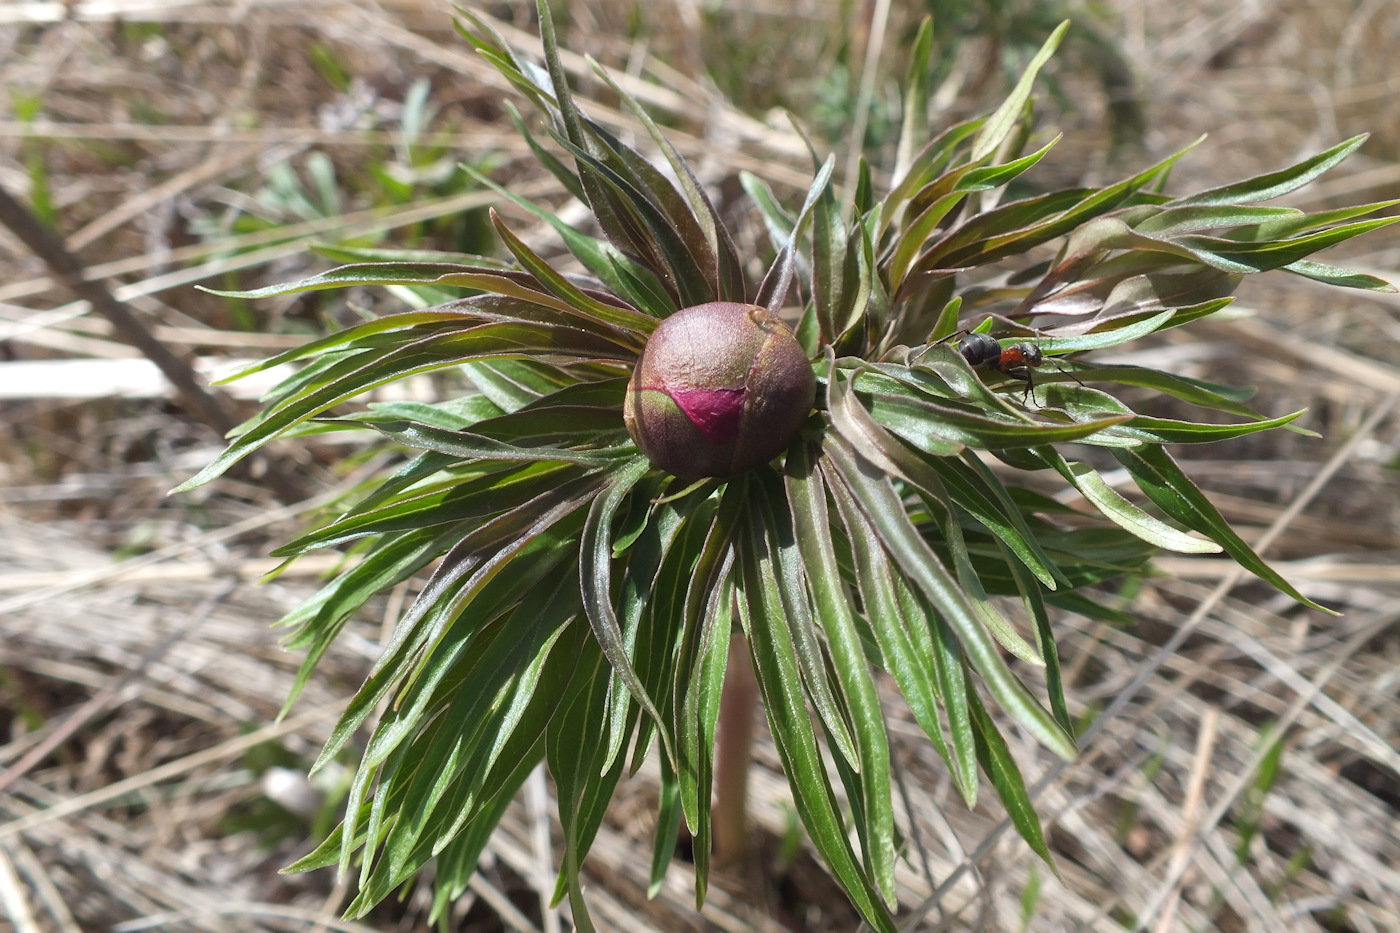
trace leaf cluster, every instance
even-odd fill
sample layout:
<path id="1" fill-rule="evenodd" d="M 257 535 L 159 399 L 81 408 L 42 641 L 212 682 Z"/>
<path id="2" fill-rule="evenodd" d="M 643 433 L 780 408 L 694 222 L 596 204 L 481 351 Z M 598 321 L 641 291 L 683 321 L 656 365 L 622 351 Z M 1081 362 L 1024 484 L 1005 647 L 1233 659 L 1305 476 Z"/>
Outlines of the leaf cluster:
<path id="1" fill-rule="evenodd" d="M 1387 203 L 1315 214 L 1259 205 L 1317 177 L 1361 144 L 1353 139 L 1279 173 L 1180 198 L 1162 193 L 1177 154 L 1112 186 L 1051 191 L 1003 203 L 1001 195 L 1056 143 L 1034 146 L 1032 85 L 1066 29 L 1055 30 L 999 110 L 929 136 L 920 95 L 932 40 L 927 23 L 917 39 L 896 182 L 879 198 L 866 165 L 855 190 L 838 199 L 828 158 L 795 213 L 757 177 L 743 178 L 776 253 L 762 283 L 746 283 L 736 246 L 700 184 L 648 115 L 617 87 L 671 170 L 666 173 L 579 110 L 566 82 L 546 4 L 540 3 L 544 66 L 518 55 L 480 18 L 464 12 L 462 33 L 548 121 L 546 141 L 516 122 L 544 166 L 594 212 L 596 236 L 501 188 L 500 194 L 551 224 L 587 274 L 562 275 L 492 215 L 511 261 L 337 251 L 351 263 L 301 282 L 242 294 L 243 299 L 368 283 L 411 288 L 434 306 L 376 318 L 256 365 L 300 364 L 191 486 L 207 481 L 261 445 L 292 430 L 373 430 L 415 455 L 278 553 L 290 559 L 318 548 L 345 547 L 359 557 L 283 622 L 306 657 L 299 686 L 353 614 L 372 596 L 423 573 L 431 575 L 322 752 L 317 768 L 349 750 L 354 735 L 373 720 L 340 828 L 296 868 L 358 864 L 358 894 L 348 914 L 361 915 L 433 860 L 439 918 L 464 889 L 493 829 L 527 773 L 543 760 L 554 779 L 567 852 L 558 883 L 581 929 L 591 929 L 578 873 L 618 781 L 657 749 L 662 779 L 652 883 L 661 884 L 682 819 L 694 838 L 698 902 L 708 883 L 713 742 L 731 637 L 744 635 L 799 817 L 831 871 L 873 928 L 891 932 L 900 839 L 891 807 L 890 752 L 875 671 L 886 671 L 970 806 L 984 774 L 1023 837 L 1048 863 L 1052 857 L 996 709 L 1065 759 L 1077 753 L 1049 615 L 1053 607 L 1122 620 L 1085 590 L 1142 569 L 1156 549 L 1225 553 L 1284 593 L 1314 606 L 1250 550 L 1164 448 L 1287 426 L 1298 414 L 1266 419 L 1243 404 L 1238 391 L 1142 367 L 1096 365 L 1084 356 L 1219 312 L 1240 276 L 1275 269 L 1353 288 L 1389 286 L 1309 259 L 1314 252 L 1396 219 L 1364 219 Z M 820 383 L 818 405 L 783 458 L 730 480 L 680 485 L 647 462 L 625 432 L 621 412 L 628 374 L 658 321 L 680 308 L 721 299 L 788 309 L 796 295 L 798 333 Z M 334 416 L 335 407 L 390 381 L 443 369 L 465 370 L 480 393 L 440 404 L 394 403 Z M 973 328 L 1011 346 L 1032 338 L 1048 363 L 1038 371 L 973 368 L 953 341 Z M 1136 387 L 1235 417 L 1232 423 L 1180 421 L 1137 414 L 1114 395 L 1114 386 Z M 1021 484 L 1018 470 L 1056 474 L 1094 509 L 1095 523 Z M 1137 506 L 1065 444 L 1114 458 L 1149 505 Z"/>

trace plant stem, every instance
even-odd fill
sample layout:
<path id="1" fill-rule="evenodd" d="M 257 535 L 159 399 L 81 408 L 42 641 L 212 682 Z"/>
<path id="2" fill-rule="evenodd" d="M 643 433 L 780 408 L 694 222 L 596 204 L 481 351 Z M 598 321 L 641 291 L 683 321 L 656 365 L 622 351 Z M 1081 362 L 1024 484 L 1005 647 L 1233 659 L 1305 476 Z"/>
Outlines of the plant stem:
<path id="1" fill-rule="evenodd" d="M 754 730 L 754 714 L 759 702 L 758 688 L 746 639 L 736 631 L 730 638 L 726 674 L 721 699 L 717 731 L 716 765 L 714 775 L 716 801 L 713 810 L 713 836 L 716 865 L 731 865 L 741 862 L 747 853 L 748 843 L 747 820 L 747 794 Z"/>

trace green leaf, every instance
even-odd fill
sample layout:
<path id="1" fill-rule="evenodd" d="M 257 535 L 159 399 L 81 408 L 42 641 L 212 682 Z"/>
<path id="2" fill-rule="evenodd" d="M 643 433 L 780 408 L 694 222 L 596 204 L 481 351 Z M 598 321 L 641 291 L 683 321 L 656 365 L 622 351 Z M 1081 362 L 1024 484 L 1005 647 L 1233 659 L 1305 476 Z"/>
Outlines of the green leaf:
<path id="1" fill-rule="evenodd" d="M 657 493 L 669 479 L 658 473 L 649 475 L 632 490 L 627 518 L 618 535 L 633 536 L 616 608 L 625 646 L 647 695 L 653 697 L 665 722 L 671 715 L 671 687 L 674 676 L 674 641 L 679 639 L 682 613 L 677 609 L 680 602 L 669 590 L 678 574 L 674 568 L 687 562 L 695 523 L 706 520 L 695 515 L 704 508 L 701 496 L 683 498 L 679 502 L 653 503 Z M 604 768 L 610 768 L 616 756 L 622 753 L 632 721 L 630 691 L 615 672 L 608 690 L 609 742 Z M 637 753 L 648 744 L 658 726 L 653 719 L 638 723 Z M 619 538 L 614 538 L 610 547 L 614 561 L 620 557 Z M 641 765 L 640 758 L 633 757 L 633 770 Z M 636 531 L 626 530 L 635 521 Z"/>
<path id="2" fill-rule="evenodd" d="M 511 773 L 500 781 L 500 786 L 478 810 L 474 816 L 434 858 L 434 897 L 428 923 L 440 923 L 466 889 L 481 857 L 496 828 L 515 797 L 520 787 L 544 756 L 544 744 L 541 738 L 529 749 L 512 756 L 516 766 Z"/>
<path id="3" fill-rule="evenodd" d="M 1262 223 L 1255 227 L 1230 232 L 1230 237 L 1251 240 L 1279 240 L 1295 236 L 1302 232 L 1344 222 L 1394 207 L 1400 203 L 1400 198 L 1309 213 L 1303 213 Z"/>
<path id="4" fill-rule="evenodd" d="M 1036 667 L 1043 667 L 1044 663 L 1033 648 L 1002 615 L 990 600 L 973 566 L 966 541 L 959 523 L 959 512 L 945 491 L 940 489 L 941 525 L 944 543 L 951 555 L 956 579 L 977 616 L 987 630 L 1006 651 L 1021 660 Z"/>
<path id="5" fill-rule="evenodd" d="M 857 861 L 846 834 L 819 745 L 806 709 L 793 636 L 787 625 L 771 551 L 764 531 L 754 522 L 748 522 L 740 560 L 742 587 L 740 615 L 752 652 L 770 728 L 792 790 L 798 814 L 821 855 L 866 922 L 881 933 L 895 933 L 895 927 Z"/>
<path id="6" fill-rule="evenodd" d="M 1362 134 L 1353 137 L 1289 168 L 1173 200 L 1169 205 L 1173 207 L 1231 205 L 1273 199 L 1296 189 L 1318 177 L 1345 159 L 1365 142 L 1370 134 Z"/>
<path id="7" fill-rule="evenodd" d="M 946 460 L 934 463 L 946 482 L 956 493 L 958 504 L 994 534 L 1047 589 L 1054 590 L 1065 580 L 1054 562 L 1044 550 L 1030 525 L 1022 506 L 985 462 L 975 453 L 965 450 L 958 461 Z"/>
<path id="8" fill-rule="evenodd" d="M 314 243 L 309 246 L 312 252 L 337 262 L 346 264 L 365 263 L 433 263 L 493 269 L 502 273 L 514 272 L 514 267 L 508 262 L 482 255 L 427 249 L 397 249 L 357 246 L 340 243 Z"/>
<path id="9" fill-rule="evenodd" d="M 687 728 L 686 733 L 690 782 L 682 781 L 683 797 L 688 782 L 692 787 L 690 793 L 694 800 L 692 806 L 696 814 L 693 820 L 694 856 L 697 875 L 696 899 L 697 909 L 703 902 L 706 890 L 712 837 L 710 795 L 712 784 L 713 751 L 731 634 L 732 606 L 735 590 L 728 555 L 713 596 L 706 608 L 705 622 L 693 690 L 687 693 L 684 709 Z"/>
<path id="10" fill-rule="evenodd" d="M 972 413 L 969 409 L 919 400 L 903 395 L 860 391 L 856 392 L 876 421 L 911 445 L 935 456 L 945 456 L 961 451 L 963 445 L 981 448 L 1011 448 L 1080 440 L 1129 419 L 1132 415 L 1114 415 L 1094 421 L 1065 424 L 1038 421 L 1026 422 L 998 419 Z"/>
<path id="11" fill-rule="evenodd" d="M 994 153 L 1019 120 L 1026 102 L 1029 98 L 1036 78 L 1040 70 L 1053 55 L 1069 26 L 1067 19 L 1057 27 L 1029 63 L 1009 96 L 988 119 L 973 142 L 970 159 L 975 163 Z"/>
<path id="12" fill-rule="evenodd" d="M 861 290 L 859 262 L 861 254 L 860 224 L 854 224 L 849 238 L 840 208 L 831 187 L 823 186 L 812 212 L 812 295 L 823 336 L 830 343 L 846 332 L 865 310 L 865 302 L 858 292 L 863 290 L 868 298 L 868 281 Z"/>
<path id="13" fill-rule="evenodd" d="M 932 17 L 925 15 L 921 21 L 910 55 L 909 69 L 901 89 L 904 95 L 901 128 L 895 162 L 892 174 L 896 184 L 904 179 L 912 165 L 916 147 L 928 137 L 928 80 L 931 58 L 933 28 Z"/>
<path id="14" fill-rule="evenodd" d="M 469 361 L 462 364 L 462 370 L 476 389 L 504 412 L 513 413 L 561 387 L 553 382 L 545 383 L 537 364 L 522 360 Z M 557 367 L 550 366 L 547 370 L 557 378 L 566 375 Z"/>
<path id="15" fill-rule="evenodd" d="M 1038 345 L 1043 353 L 1049 355 L 1074 352 L 1104 349 L 1120 345 L 1153 333 L 1167 325 L 1176 313 L 1176 309 L 1168 309 L 1138 321 L 1109 329 L 1071 337 L 1047 337 L 1039 340 Z M 1004 341 L 1005 346 L 1019 341 L 1013 339 Z M 1228 303 L 1229 299 L 1220 299 Z"/>
<path id="16" fill-rule="evenodd" d="M 1007 560 L 1007 565 L 1012 573 L 1028 614 L 1034 624 L 1040 657 L 1043 659 L 1047 690 L 1051 710 L 1057 721 L 1068 735 L 1074 736 L 1073 722 L 1068 711 L 1053 628 L 1046 608 L 1044 587 L 1022 566 L 1013 561 Z"/>
<path id="17" fill-rule="evenodd" d="M 886 231 L 905 211 L 912 196 L 926 187 L 938 172 L 947 166 L 963 143 L 985 125 L 986 118 L 978 118 L 953 125 L 946 129 L 923 147 L 910 164 L 908 173 L 894 185 L 880 207 L 880 215 L 874 232 L 882 238 Z"/>
<path id="18" fill-rule="evenodd" d="M 716 300 L 714 289 L 673 220 L 652 202 L 624 175 L 570 141 L 561 139 L 560 143 L 566 147 L 581 166 L 587 166 L 617 204 L 624 205 L 631 222 L 646 233 L 678 294 L 681 306 L 688 307 Z"/>
<path id="19" fill-rule="evenodd" d="M 1400 217 L 1384 217 L 1349 223 L 1280 241 L 1244 242 L 1229 239 L 1190 234 L 1175 239 L 1172 244 L 1189 251 L 1191 255 L 1210 265 L 1232 272 L 1245 273 L 1266 271 L 1282 267 L 1303 259 L 1312 254 L 1360 235 L 1400 221 Z"/>
<path id="20" fill-rule="evenodd" d="M 493 225 L 504 243 L 520 264 L 526 269 L 547 289 L 577 313 L 622 329 L 650 333 L 656 326 L 655 320 L 632 309 L 624 309 L 602 302 L 587 295 L 550 266 L 509 230 L 493 208 L 489 213 Z"/>
<path id="21" fill-rule="evenodd" d="M 601 326 L 610 332 L 641 335 L 649 334 L 658 325 L 656 319 L 631 309 L 603 303 L 584 296 L 579 306 L 569 303 L 579 299 L 558 297 L 538 291 L 517 280 L 516 275 L 493 268 L 477 268 L 444 263 L 360 263 L 340 267 L 300 281 L 243 292 L 210 291 L 224 297 L 255 299 L 358 285 L 425 285 L 437 287 L 465 287 L 517 299 L 573 317 L 577 326 Z M 394 315 L 388 318 L 401 328 L 407 322 L 459 319 L 469 312 L 469 305 L 454 314 L 451 310 Z M 333 336 L 292 351 L 296 356 L 281 355 L 272 359 L 283 362 L 323 352 L 345 335 Z M 368 331 L 362 325 L 350 330 L 357 336 Z M 579 291 L 571 287 L 570 295 Z"/>
<path id="22" fill-rule="evenodd" d="M 995 642 L 991 639 L 964 594 L 910 520 L 888 478 L 860 459 L 837 438 L 824 446 L 863 511 L 902 570 L 915 583 L 956 632 L 965 653 L 999 703 L 1046 746 L 1067 760 L 1073 760 L 1077 753 L 1073 741 L 1007 667 Z"/>
<path id="23" fill-rule="evenodd" d="M 433 679 L 442 675 L 453 654 L 439 645 L 449 626 L 465 613 L 468 622 L 484 624 L 534 586 L 547 563 L 539 557 L 567 544 L 582 522 L 564 520 L 577 512 L 596 489 L 598 481 L 591 477 L 556 488 L 479 526 L 454 546 L 398 625 L 370 675 L 336 725 L 312 770 L 317 770 L 333 758 L 379 704 L 397 686 L 401 695 L 417 686 L 417 696 L 424 697 Z M 367 760 L 382 759 L 403 736 L 402 730 L 380 734 L 366 753 Z M 464 645 L 473 629 L 463 622 L 458 635 Z M 434 665 L 427 681 L 421 680 L 427 663 Z M 514 566 L 515 558 L 524 556 L 527 562 Z M 500 574 L 509 565 L 513 573 Z"/>
<path id="24" fill-rule="evenodd" d="M 962 296 L 955 296 L 945 304 L 937 319 L 936 323 L 929 335 L 929 342 L 934 343 L 952 336 L 956 331 L 963 300 Z"/>
<path id="25" fill-rule="evenodd" d="M 436 403 L 427 403 L 410 400 L 368 403 L 370 417 L 379 420 L 399 420 L 410 421 L 450 430 L 463 430 L 483 420 L 499 416 L 503 413 L 499 407 L 482 395 L 471 395 Z"/>
<path id="26" fill-rule="evenodd" d="M 1116 426 L 1106 433 L 1144 441 L 1151 444 L 1180 443 L 1202 443 L 1239 437 L 1287 425 L 1302 415 L 1307 410 L 1301 410 L 1276 418 L 1259 420 L 1244 424 L 1213 424 L 1154 418 L 1138 415 L 1132 421 Z M 1059 393 L 1062 387 L 1054 386 L 1054 392 Z"/>
<path id="27" fill-rule="evenodd" d="M 1135 450 L 1115 449 L 1111 452 L 1129 472 L 1141 490 L 1169 516 L 1215 541 L 1240 565 L 1295 600 L 1311 608 L 1331 614 L 1338 614 L 1306 598 L 1263 561 L 1243 539 L 1238 536 L 1200 490 L 1189 479 L 1165 450 L 1157 445 L 1145 445 Z"/>
<path id="28" fill-rule="evenodd" d="M 574 359 L 615 359 L 616 346 L 601 338 L 578 331 L 524 324 L 483 324 L 456 333 L 436 334 L 387 351 L 367 352 L 338 362 L 319 377 L 316 384 L 269 410 L 263 419 L 231 442 L 227 449 L 193 478 L 175 488 L 177 492 L 197 487 L 220 475 L 234 463 L 292 427 L 362 392 L 409 376 L 484 358 L 539 358 L 559 355 Z"/>
<path id="29" fill-rule="evenodd" d="M 1056 136 L 1037 152 L 1001 165 L 974 167 L 975 163 L 940 179 L 939 188 L 947 187 L 947 192 L 927 206 L 900 234 L 893 254 L 885 265 L 891 288 L 897 291 L 919 251 L 944 218 L 965 199 L 968 193 L 997 188 L 1007 184 L 1039 162 L 1062 137 Z M 913 203 L 919 205 L 917 198 Z"/>
<path id="30" fill-rule="evenodd" d="M 365 421 L 385 435 L 409 447 L 440 452 L 464 459 L 491 459 L 513 461 L 560 461 L 595 467 L 601 467 L 616 459 L 616 451 L 574 450 L 546 447 L 521 447 L 469 432 L 448 430 L 398 420 L 380 421 Z"/>
<path id="31" fill-rule="evenodd" d="M 1131 197 L 1170 169 L 1174 163 L 1198 144 L 1199 141 L 1115 185 L 1100 189 L 1069 189 L 1005 204 L 976 216 L 950 231 L 916 261 L 912 271 L 929 273 L 959 268 L 972 264 L 986 264 L 1014 254 L 1024 254 L 1033 247 L 1077 230 L 1087 222 L 1121 206 Z M 1075 254 L 1068 251 L 1065 258 L 1072 258 Z"/>
<path id="32" fill-rule="evenodd" d="M 587 204 L 587 196 L 579 177 L 539 143 L 510 101 L 503 101 L 505 108 L 518 132 L 526 142 L 535 158 L 575 197 L 581 202 Z M 485 181 L 484 177 L 477 174 L 474 168 L 463 162 L 461 167 L 479 180 Z M 492 185 L 493 189 L 516 200 L 516 196 L 504 189 Z M 528 204 L 532 203 L 520 198 L 517 203 Z"/>
<path id="33" fill-rule="evenodd" d="M 663 756 L 660 763 L 661 774 L 657 821 L 653 844 L 650 877 L 647 893 L 648 899 L 654 899 L 659 894 L 675 850 L 682 813 L 680 798 L 679 782 L 669 760 Z"/>
<path id="34" fill-rule="evenodd" d="M 555 785 L 558 813 L 564 834 L 564 857 L 560 873 L 560 881 L 566 888 L 575 925 L 578 930 L 590 933 L 594 930 L 583 894 L 579 876 L 587 847 L 584 838 L 588 829 L 583 813 L 587 798 L 598 785 L 609 782 L 609 776 L 599 776 L 598 765 L 606 745 L 604 733 L 604 706 L 608 681 L 608 664 L 594 640 L 585 641 L 582 655 L 566 694 L 548 727 L 546 745 L 546 756 Z M 620 774 L 621 761 L 615 766 Z"/>
<path id="35" fill-rule="evenodd" d="M 746 171 L 740 171 L 739 176 L 744 191 L 754 203 L 765 225 L 770 243 L 775 251 L 780 251 L 791 235 L 796 226 L 796 220 L 781 206 L 766 181 Z"/>
<path id="36" fill-rule="evenodd" d="M 1081 364 L 1071 369 L 1073 375 L 1086 382 L 1105 382 L 1146 388 L 1172 396 L 1197 405 L 1256 420 L 1261 417 L 1257 412 L 1239 403 L 1239 398 L 1252 396 L 1252 389 L 1243 391 L 1141 367 L 1122 365 L 1107 366 L 1101 365 L 1085 366 Z"/>
<path id="37" fill-rule="evenodd" d="M 929 501 L 939 503 L 950 518 L 956 517 L 942 480 L 948 479 L 957 485 L 957 501 L 996 534 L 1003 538 L 1029 567 L 1053 589 L 1056 571 L 1019 517 L 1019 510 L 1008 503 L 997 503 L 990 472 L 980 476 L 966 470 L 960 471 L 944 457 L 927 457 L 906 448 L 896 440 L 861 407 L 855 398 L 842 384 L 838 373 L 829 378 L 827 406 L 835 430 L 858 451 L 890 475 L 911 484 Z M 990 606 L 979 606 L 979 613 L 1005 638 L 1007 649 L 1032 663 L 1039 663 L 1032 649 L 1010 630 Z M 972 594 L 978 587 L 974 579 L 964 583 Z M 960 575 L 968 569 L 960 566 Z"/>
<path id="38" fill-rule="evenodd" d="M 1332 286 L 1357 288 L 1386 293 L 1394 293 L 1400 290 L 1396 286 L 1385 280 L 1375 276 L 1308 260 L 1299 260 L 1281 267 L 1285 270 Z"/>
<path id="39" fill-rule="evenodd" d="M 780 250 L 765 276 L 755 300 L 756 304 L 763 306 L 776 313 L 782 305 L 789 290 L 796 266 L 797 244 L 805 229 L 814 208 L 829 185 L 835 165 L 834 153 L 826 161 L 816 175 L 808 190 L 804 204 L 795 221 L 787 241 Z"/>
<path id="40" fill-rule="evenodd" d="M 678 760 L 682 807 L 694 841 L 692 849 L 695 862 L 697 908 L 703 904 L 707 887 L 711 841 L 711 795 L 714 742 L 728 657 L 735 589 L 733 570 L 735 533 L 746 504 L 746 483 L 733 481 L 724 487 L 718 512 L 707 530 L 685 594 L 684 612 L 686 621 L 675 672 L 673 714 L 677 716 Z"/>
<path id="41" fill-rule="evenodd" d="M 1232 205 L 1194 205 L 1165 208 L 1140 223 L 1131 226 L 1140 234 L 1170 236 L 1203 229 L 1263 224 L 1272 221 L 1305 216 L 1303 212 L 1295 208 L 1277 207 L 1243 207 Z"/>
<path id="42" fill-rule="evenodd" d="M 637 308 L 654 317 L 664 318 L 678 308 L 653 273 L 608 242 L 583 234 L 551 212 L 497 184 L 464 163 L 462 168 L 485 185 L 552 226 L 576 258 L 611 290 Z"/>
<path id="43" fill-rule="evenodd" d="M 1059 472 L 1086 500 L 1117 525 L 1140 539 L 1159 547 L 1181 553 L 1220 553 L 1221 547 L 1213 542 L 1188 535 L 1146 513 L 1123 497 L 1104 481 L 1101 475 L 1086 464 L 1067 461 L 1052 448 L 1042 448 L 1036 452 Z"/>
<path id="44" fill-rule="evenodd" d="M 972 712 L 979 761 L 996 789 L 1014 826 L 1029 845 L 1059 876 L 1058 870 L 1045 842 L 1039 819 L 1027 792 L 1019 769 L 973 687 L 969 683 L 968 692 L 969 707 Z"/>
<path id="45" fill-rule="evenodd" d="M 344 358 L 347 352 L 387 346 L 385 341 L 405 341 L 440 328 L 467 328 L 473 326 L 472 318 L 459 312 L 440 311 L 402 312 L 388 315 L 327 336 L 250 365 L 212 383 L 222 385 L 284 364 L 310 358 L 318 358 L 296 375 L 298 379 L 314 378 L 320 372 Z M 269 395 L 278 395 L 280 387 L 271 391 Z M 408 331 L 408 336 L 394 332 Z"/>
<path id="46" fill-rule="evenodd" d="M 589 63 L 627 105 L 643 124 L 654 142 L 664 155 L 676 176 L 694 219 L 704 232 L 707 247 L 715 262 L 715 293 L 720 300 L 744 302 L 745 298 L 743 271 L 734 243 L 703 189 L 685 161 L 648 114 L 631 95 L 622 90 L 605 70 L 590 57 Z"/>
<path id="47" fill-rule="evenodd" d="M 382 769 L 376 803 L 395 796 L 402 787 L 395 808 L 399 815 L 386 834 L 381 859 L 383 864 L 373 875 L 384 893 L 417 870 L 429 853 L 440 851 L 454 834 L 463 810 L 470 810 L 490 795 L 480 793 L 498 762 L 509 772 L 519 763 L 500 757 L 525 717 L 554 649 L 578 611 L 577 580 L 567 571 L 527 596 L 510 616 L 475 638 L 454 676 L 445 677 L 444 705 L 432 726 L 440 732 L 423 731 L 404 762 L 417 761 L 412 768 Z M 540 731 L 526 727 L 526 739 L 532 745 Z M 377 835 L 371 823 L 369 838 Z"/>
<path id="48" fill-rule="evenodd" d="M 449 547 L 461 535 L 458 529 L 429 528 L 391 540 L 378 547 L 361 561 L 344 571 L 309 600 L 281 619 L 277 624 L 293 629 L 283 644 L 290 650 L 303 650 L 307 652 L 278 716 L 279 720 L 289 712 L 317 665 L 352 614 L 378 592 L 387 591 L 420 570 Z"/>
<path id="49" fill-rule="evenodd" d="M 418 743 L 412 741 L 426 723 L 436 730 L 444 726 L 433 713 L 474 659 L 490 649 L 506 624 L 502 614 L 517 605 L 565 556 L 572 544 L 567 530 L 563 536 L 542 531 L 519 540 L 473 574 L 451 599 L 430 599 L 435 585 L 441 587 L 444 574 L 440 571 L 426 589 L 431 593 L 426 608 L 421 597 L 407 614 L 375 670 L 346 710 L 313 769 L 331 759 L 380 701 L 397 685 L 400 695 L 383 714 L 367 746 L 347 801 L 342 871 L 348 867 L 349 845 L 358 827 L 350 815 L 355 814 L 377 766 L 391 777 L 406 760 L 416 760 L 422 753 L 409 757 Z M 371 809 L 367 837 L 371 848 L 378 842 L 390 796 L 380 793 Z M 509 562 L 514 573 L 499 576 L 497 572 Z M 417 650 L 426 644 L 435 647 L 429 654 Z"/>
<path id="50" fill-rule="evenodd" d="M 881 663 L 894 679 L 915 718 L 942 758 L 948 763 L 956 784 L 966 800 L 975 801 L 977 786 L 975 753 L 970 740 L 955 729 L 952 733 L 952 754 L 944 738 L 937 693 L 940 682 L 932 641 L 913 637 L 899 604 L 888 561 L 876 530 L 855 503 L 854 499 L 843 483 L 833 480 L 830 487 L 845 527 L 862 604 L 880 654 Z"/>
<path id="51" fill-rule="evenodd" d="M 600 154 L 600 159 L 621 177 L 631 182 L 658 209 L 678 235 L 690 259 L 694 261 L 707 283 L 708 291 L 718 297 L 721 283 L 729 284 L 705 225 L 695 213 L 688 200 L 652 162 L 621 142 L 601 126 L 589 120 L 587 124 L 594 140 L 594 151 Z M 653 233 L 653 239 L 660 244 L 660 235 Z"/>
<path id="52" fill-rule="evenodd" d="M 670 728 L 639 679 L 630 659 L 613 603 L 611 583 L 611 526 L 619 507 L 630 490 L 650 469 L 650 463 L 643 457 L 637 457 L 613 472 L 609 483 L 590 508 L 580 545 L 580 577 L 584 608 L 599 644 L 609 663 L 642 709 L 657 723 L 667 755 L 674 761 L 676 754 Z"/>
<path id="53" fill-rule="evenodd" d="M 860 766 L 860 759 L 851 731 L 833 694 L 810 602 L 806 569 L 795 541 L 792 523 L 785 498 L 770 471 L 764 470 L 752 476 L 749 484 L 751 504 L 766 532 L 766 543 L 776 574 L 776 582 L 801 673 L 810 698 L 840 754 L 857 770 Z"/>
<path id="54" fill-rule="evenodd" d="M 479 526 L 482 519 L 519 507 L 553 489 L 564 481 L 576 479 L 580 474 L 577 468 L 560 464 L 539 463 L 510 470 L 510 464 L 496 464 L 496 469 L 482 472 L 477 476 L 455 476 L 452 481 L 419 490 L 386 501 L 359 505 L 325 526 L 309 531 L 274 550 L 273 556 L 295 556 L 314 549 L 337 546 L 368 535 L 411 531 L 436 526 L 469 522 Z"/>
<path id="55" fill-rule="evenodd" d="M 889 775 L 889 751 L 878 694 L 863 652 L 847 593 L 842 583 L 831 534 L 825 487 L 808 445 L 798 443 L 789 450 L 784 477 L 795 537 L 812 596 L 814 613 L 819 621 L 844 702 L 848 704 L 859 752 L 860 799 L 868 828 L 866 850 L 876 884 L 889 908 L 895 909 L 893 823 Z"/>

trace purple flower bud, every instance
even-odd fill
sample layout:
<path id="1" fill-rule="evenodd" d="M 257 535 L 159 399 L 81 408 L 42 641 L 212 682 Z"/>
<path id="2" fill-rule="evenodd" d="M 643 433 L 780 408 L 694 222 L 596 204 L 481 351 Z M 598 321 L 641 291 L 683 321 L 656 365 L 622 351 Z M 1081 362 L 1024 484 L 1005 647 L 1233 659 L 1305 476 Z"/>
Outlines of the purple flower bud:
<path id="1" fill-rule="evenodd" d="M 630 380 L 623 413 L 629 434 L 654 465 L 682 478 L 727 477 L 766 463 L 788 447 L 813 406 L 816 386 L 811 364 L 790 330 L 768 311 L 757 306 L 731 302 L 714 302 L 681 310 L 664 320 L 650 337 Z"/>

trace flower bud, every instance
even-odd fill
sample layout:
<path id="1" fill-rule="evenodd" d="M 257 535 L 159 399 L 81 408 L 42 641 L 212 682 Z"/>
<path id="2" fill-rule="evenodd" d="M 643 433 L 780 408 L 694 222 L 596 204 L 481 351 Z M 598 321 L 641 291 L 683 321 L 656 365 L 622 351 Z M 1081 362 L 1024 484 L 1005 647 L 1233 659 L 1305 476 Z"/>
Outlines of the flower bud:
<path id="1" fill-rule="evenodd" d="M 765 308 L 733 302 L 715 302 L 683 309 L 664 320 L 649 338 L 631 378 L 623 410 L 628 433 L 654 465 L 684 479 L 730 476 L 768 462 L 788 447 L 813 406 L 816 386 L 811 364 L 790 330 Z"/>

